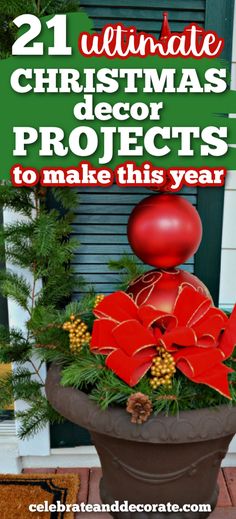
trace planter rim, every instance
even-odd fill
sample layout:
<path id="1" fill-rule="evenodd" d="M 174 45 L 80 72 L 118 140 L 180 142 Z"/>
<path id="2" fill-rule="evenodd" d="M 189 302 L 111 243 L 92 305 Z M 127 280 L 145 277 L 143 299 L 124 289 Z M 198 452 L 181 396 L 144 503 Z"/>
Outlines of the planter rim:
<path id="1" fill-rule="evenodd" d="M 61 368 L 53 363 L 48 372 L 46 382 L 46 394 L 48 399 L 51 404 L 59 413 L 72 422 L 89 430 L 102 434 L 131 441 L 151 443 L 188 443 L 211 440 L 222 437 L 236 434 L 236 407 L 224 405 L 213 408 L 206 408 L 197 410 L 183 411 L 177 415 L 165 417 L 162 413 L 156 416 L 152 416 L 142 425 L 131 423 L 130 416 L 125 409 L 117 407 L 111 408 L 104 411 L 99 408 L 96 403 L 91 400 L 87 394 L 73 387 L 63 387 L 60 383 L 60 376 Z"/>

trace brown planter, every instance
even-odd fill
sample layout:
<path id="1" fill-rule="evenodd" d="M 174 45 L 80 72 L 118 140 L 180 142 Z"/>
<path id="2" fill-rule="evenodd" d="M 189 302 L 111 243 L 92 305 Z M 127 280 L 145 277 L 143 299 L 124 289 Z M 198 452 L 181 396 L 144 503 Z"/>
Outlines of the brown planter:
<path id="1" fill-rule="evenodd" d="M 52 366 L 49 371 L 46 383 L 47 398 L 56 410 L 71 421 L 89 430 L 101 461 L 103 475 L 100 487 L 102 502 L 112 504 L 117 500 L 121 502 L 126 500 L 130 503 L 176 503 L 181 506 L 185 504 L 210 504 L 213 510 L 216 505 L 218 493 L 217 479 L 221 461 L 225 457 L 230 442 L 236 432 L 236 407 L 232 408 L 226 406 L 183 412 L 176 416 L 167 417 L 160 415 L 151 418 L 143 425 L 133 425 L 127 412 L 120 408 L 113 408 L 103 411 L 84 393 L 73 388 L 63 388 L 60 384 L 60 369 L 56 366 Z M 125 519 L 170 519 L 203 519 L 209 516 L 209 512 L 192 512 L 187 513 L 129 512 L 114 513 L 113 517 Z"/>

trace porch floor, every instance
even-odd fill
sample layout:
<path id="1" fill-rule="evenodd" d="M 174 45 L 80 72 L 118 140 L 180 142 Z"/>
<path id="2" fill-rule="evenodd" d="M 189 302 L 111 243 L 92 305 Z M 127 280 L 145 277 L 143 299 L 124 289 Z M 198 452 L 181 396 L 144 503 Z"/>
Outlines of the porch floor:
<path id="1" fill-rule="evenodd" d="M 100 503 L 99 490 L 99 483 L 101 476 L 101 468 L 52 468 L 39 468 L 37 469 L 24 469 L 24 473 L 77 473 L 80 475 L 81 481 L 78 497 L 78 502 L 92 503 L 90 504 Z M 212 519 L 236 519 L 236 468 L 225 468 L 221 470 L 219 477 L 219 484 L 220 490 L 217 508 L 215 510 L 210 517 Z M 97 513 L 85 513 L 75 513 L 75 519 L 96 519 L 98 515 Z M 109 513 L 99 513 L 99 517 L 99 519 L 112 519 Z"/>

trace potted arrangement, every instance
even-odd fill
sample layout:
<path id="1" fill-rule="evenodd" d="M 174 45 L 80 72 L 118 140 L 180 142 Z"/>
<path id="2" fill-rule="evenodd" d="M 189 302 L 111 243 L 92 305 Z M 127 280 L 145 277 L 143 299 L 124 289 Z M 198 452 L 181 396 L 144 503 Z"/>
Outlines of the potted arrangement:
<path id="1" fill-rule="evenodd" d="M 73 213 L 78 202 L 72 190 L 35 188 L 18 190 L 3 184 L 0 190 L 0 205 L 21 213 L 24 219 L 5 226 L 0 232 L 0 260 L 14 263 L 23 273 L 0 272 L 0 293 L 13 300 L 27 312 L 26 332 L 0 328 L 0 362 L 15 363 L 15 371 L 0 380 L 0 407 L 7 406 L 13 398 L 25 401 L 29 407 L 17 414 L 22 423 L 21 438 L 33 433 L 49 421 L 60 421 L 63 416 L 89 430 L 100 457 L 103 471 L 101 494 L 103 501 L 112 504 L 118 500 L 145 504 L 141 517 L 198 519 L 208 517 L 217 500 L 217 478 L 221 462 L 236 431 L 236 378 L 235 374 L 236 310 L 229 316 L 214 306 L 207 288 L 193 275 L 177 267 L 195 253 L 201 239 L 201 223 L 196 211 L 182 198 L 167 194 L 151 196 L 138 205 L 130 217 L 128 231 L 130 243 L 136 255 L 155 269 L 132 278 L 125 289 L 105 297 L 89 291 L 80 301 L 64 305 L 72 295 L 75 281 L 71 266 L 74 248 L 78 246 L 70 236 Z M 44 360 L 52 363 L 47 376 L 45 397 L 41 367 Z M 7 55 L 15 35 L 9 28 L 3 54 Z M 135 517 L 139 512 L 127 511 L 113 512 L 114 517 Z M 56 199 L 55 208 L 48 210 L 51 192 Z M 169 512 L 168 503 L 176 503 L 179 512 Z M 166 38 L 168 29 L 166 16 L 161 38 Z M 149 506 L 161 502 L 164 508 L 153 511 Z M 24 274 L 24 268 L 30 271 L 31 281 Z M 48 11 L 37 9 L 39 15 Z M 208 510 L 197 505 L 209 505 Z"/>
<path id="2" fill-rule="evenodd" d="M 76 356 L 72 362 L 61 356 L 49 369 L 46 385 L 46 394 L 51 405 L 63 416 L 89 430 L 100 457 L 103 473 L 100 490 L 103 502 L 114 504 L 117 500 L 145 504 L 142 517 L 206 518 L 215 507 L 218 493 L 217 478 L 221 462 L 236 431 L 236 406 L 234 350 L 236 342 L 236 308 L 229 317 L 214 305 L 208 290 L 197 277 L 175 266 L 185 262 L 196 250 L 201 240 L 201 222 L 196 210 L 183 198 L 165 193 L 145 198 L 132 212 L 128 225 L 128 237 L 134 252 L 145 262 L 157 268 L 143 274 L 130 283 L 126 291 L 119 291 L 107 296 L 97 295 L 90 310 L 85 306 L 78 316 L 73 312 L 63 326 L 64 333 L 68 333 L 69 346 Z M 127 511 L 113 512 L 114 517 L 135 517 L 138 512 Z M 154 512 L 149 506 L 154 503 L 162 503 L 164 508 Z M 178 504 L 178 513 L 168 511 L 169 502 Z"/>
<path id="3" fill-rule="evenodd" d="M 172 516 L 167 503 L 177 504 L 182 511 L 171 513 L 178 518 L 208 517 L 210 511 L 195 508 L 199 504 L 214 508 L 217 498 L 217 477 L 221 461 L 236 430 L 236 386 L 234 345 L 236 341 L 235 309 L 230 317 L 214 307 L 209 292 L 200 280 L 188 272 L 176 267 L 194 253 L 201 239 L 201 222 L 195 209 L 180 196 L 160 194 L 147 198 L 137 206 L 130 217 L 128 228 L 129 239 L 136 255 L 157 269 L 142 273 L 136 262 L 124 257 L 116 265 L 127 269 L 122 290 L 105 297 L 83 287 L 84 296 L 68 304 L 77 281 L 82 282 L 73 272 L 73 252 L 79 245 L 70 234 L 73 215 L 78 202 L 73 190 L 32 188 L 17 188 L 1 185 L 0 196 L 1 205 L 22 214 L 23 218 L 5 224 L 0 233 L 0 257 L 3 262 L 5 257 L 15 268 L 14 272 L 8 269 L 1 271 L 0 288 L 2 295 L 13 300 L 26 311 L 25 330 L 0 328 L 0 362 L 8 364 L 14 362 L 14 371 L 0 378 L 0 405 L 2 409 L 10 406 L 13 400 L 23 400 L 27 405 L 16 413 L 21 423 L 20 436 L 24 438 L 36 432 L 48 422 L 62 421 L 64 417 L 89 429 L 100 456 L 103 470 L 101 497 L 108 504 L 117 500 L 145 504 L 145 517 L 151 513 L 158 518 Z M 46 395 L 41 369 L 43 361 L 51 363 L 46 383 Z M 150 512 L 150 504 L 162 503 L 164 508 Z M 113 511 L 116 517 L 135 512 Z M 184 503 L 191 505 L 191 509 L 183 511 Z M 54 202 L 49 209 L 49 201 L 53 196 Z"/>

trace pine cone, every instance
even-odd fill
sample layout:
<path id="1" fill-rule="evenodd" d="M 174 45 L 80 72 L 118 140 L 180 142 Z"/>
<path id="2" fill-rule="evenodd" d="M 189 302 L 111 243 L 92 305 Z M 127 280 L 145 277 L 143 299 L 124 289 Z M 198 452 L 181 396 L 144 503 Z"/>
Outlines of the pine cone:
<path id="1" fill-rule="evenodd" d="M 141 424 L 145 422 L 146 422 L 152 411 L 152 403 L 148 396 L 140 392 L 133 394 L 128 398 L 126 410 L 132 415 L 131 420 L 132 423 L 136 423 Z"/>

